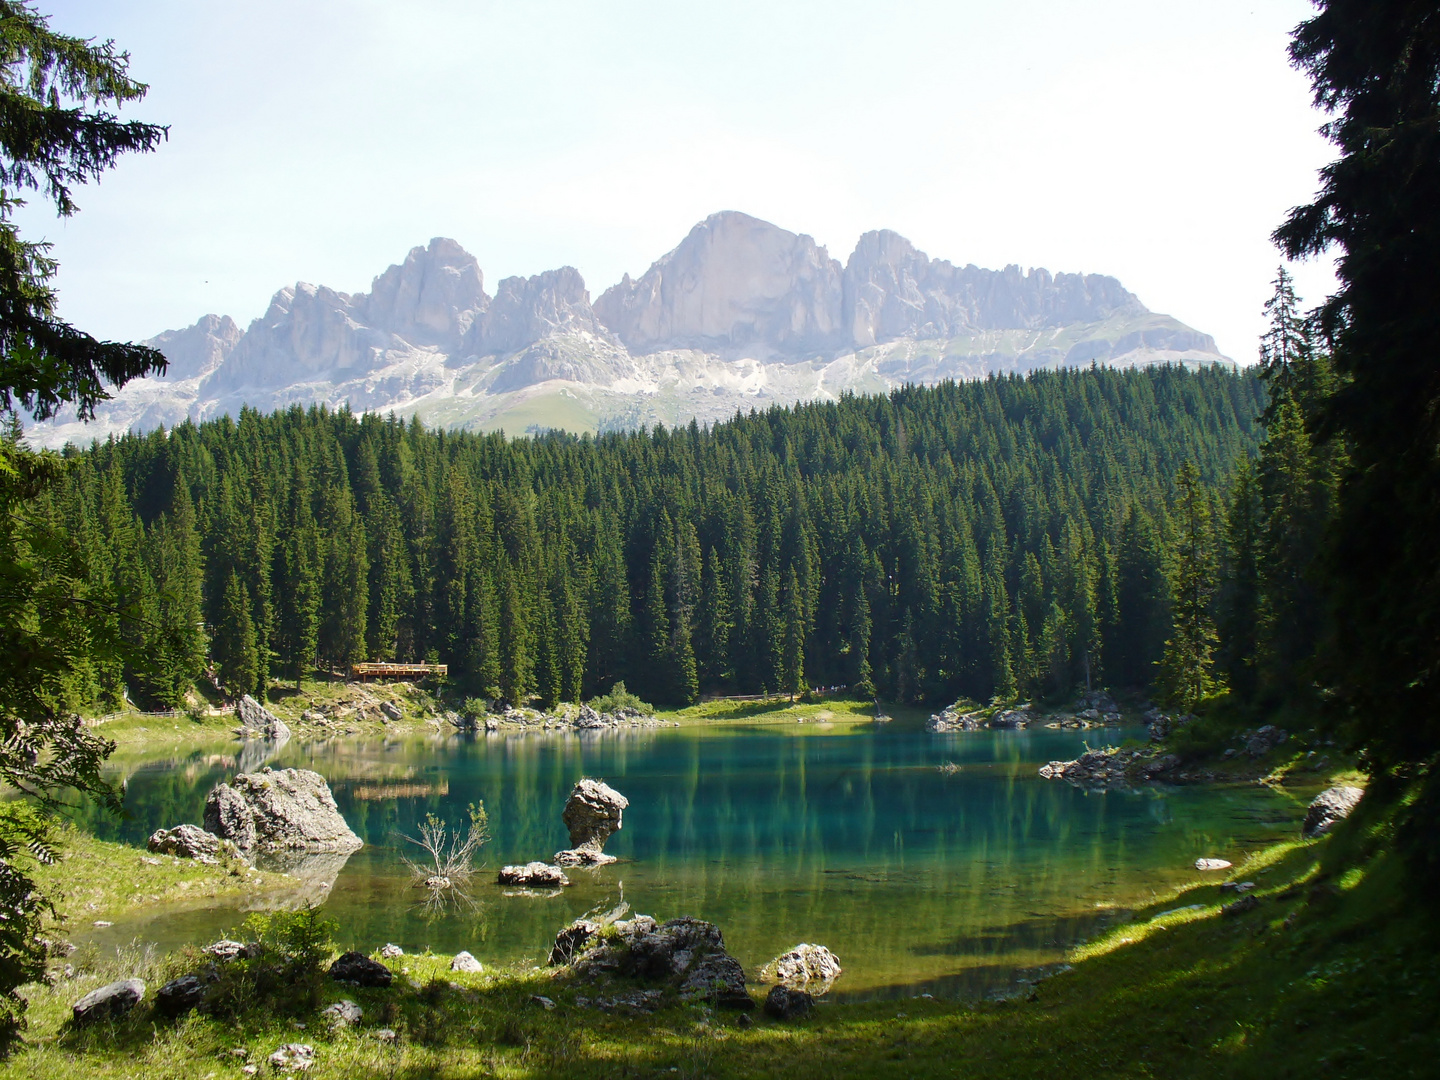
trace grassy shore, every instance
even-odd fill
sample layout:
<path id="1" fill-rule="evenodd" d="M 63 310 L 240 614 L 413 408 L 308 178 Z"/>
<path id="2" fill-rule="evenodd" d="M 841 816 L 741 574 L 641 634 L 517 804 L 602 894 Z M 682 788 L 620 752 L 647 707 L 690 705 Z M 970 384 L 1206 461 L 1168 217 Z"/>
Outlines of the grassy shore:
<path id="1" fill-rule="evenodd" d="M 60 833 L 61 858 L 55 864 L 38 866 L 34 877 L 46 893 L 55 898 L 66 926 L 86 926 L 97 920 L 108 920 L 141 906 L 183 902 L 188 903 L 240 895 L 259 895 L 296 889 L 296 880 L 285 875 L 260 871 L 235 859 L 211 866 L 188 859 L 156 855 L 128 845 L 100 840 L 72 826 Z"/>
<path id="2" fill-rule="evenodd" d="M 123 1020 L 77 1031 L 67 1024 L 69 1007 L 81 994 L 114 978 L 139 976 L 151 987 L 194 966 L 194 956 L 158 957 L 136 949 L 86 957 L 75 977 L 28 989 L 31 1024 L 24 1047 L 0 1069 L 0 1078 L 237 1077 L 247 1062 L 270 1074 L 266 1059 L 283 1043 L 304 1042 L 316 1048 L 311 1077 L 834 1077 L 1240 1077 L 1429 1077 L 1440 1050 L 1440 970 L 1431 913 L 1405 904 L 1389 842 L 1390 818 L 1363 808 L 1333 838 L 1279 845 L 1254 856 L 1233 877 L 1256 882 L 1253 909 L 1228 915 L 1221 905 L 1236 898 L 1213 883 L 1195 884 L 1136 913 L 1132 922 L 1075 951 L 1072 970 L 1035 984 L 1031 992 L 1004 1002 L 964 1003 L 925 999 L 822 1006 L 805 1022 L 782 1024 L 758 1015 L 753 1027 L 741 1028 L 735 1014 L 676 1004 L 653 1015 L 617 1016 L 577 1005 L 576 995 L 596 992 L 549 970 L 502 968 L 475 974 L 451 973 L 447 957 L 412 956 L 391 962 L 400 976 L 388 990 L 358 990 L 327 983 L 322 1004 L 349 997 L 365 1014 L 357 1027 L 333 1033 L 313 1008 L 289 1016 L 283 1000 L 223 1022 L 194 1014 L 178 1022 L 161 1019 L 145 1004 Z M 531 999 L 542 994 L 557 1003 L 552 1012 Z"/>

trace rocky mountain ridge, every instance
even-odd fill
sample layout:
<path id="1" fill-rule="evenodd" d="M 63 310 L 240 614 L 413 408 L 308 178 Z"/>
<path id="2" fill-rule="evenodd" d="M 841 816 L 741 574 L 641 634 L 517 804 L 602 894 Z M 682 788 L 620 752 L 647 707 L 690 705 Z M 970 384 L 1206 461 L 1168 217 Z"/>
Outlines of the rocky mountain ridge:
<path id="1" fill-rule="evenodd" d="M 243 405 L 267 411 L 297 403 L 416 415 L 428 423 L 522 432 L 544 428 L 598 430 L 658 422 L 714 421 L 744 409 L 954 378 L 1068 365 L 1227 362 L 1207 335 L 1147 309 L 1113 277 L 1006 268 L 997 271 L 933 260 L 888 229 L 864 234 L 843 266 L 812 238 L 733 211 L 709 217 L 636 280 L 627 275 L 592 302 L 583 278 L 572 266 L 500 281 L 492 298 L 477 260 L 453 240 L 437 237 L 376 277 L 369 293 L 348 294 L 302 282 L 276 292 L 267 311 L 243 332 L 229 316 L 205 315 L 195 325 L 150 339 L 172 362 L 166 375 L 127 384 L 84 425 L 68 414 L 30 428 L 31 441 L 49 446 L 239 412 Z"/>

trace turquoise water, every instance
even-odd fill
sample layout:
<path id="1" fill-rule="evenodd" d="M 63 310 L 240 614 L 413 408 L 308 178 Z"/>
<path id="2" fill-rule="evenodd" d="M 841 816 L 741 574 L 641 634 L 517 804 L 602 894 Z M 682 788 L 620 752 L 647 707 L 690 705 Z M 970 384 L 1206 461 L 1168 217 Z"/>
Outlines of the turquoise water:
<path id="1" fill-rule="evenodd" d="M 752 971 L 799 941 L 822 942 L 838 954 L 846 971 L 834 989 L 838 996 L 973 995 L 1013 985 L 1018 973 L 1062 960 L 1066 949 L 1171 885 L 1196 877 L 1191 865 L 1202 854 L 1240 860 L 1248 850 L 1295 832 L 1304 809 L 1285 796 L 1257 787 L 1088 792 L 1036 776 L 1038 764 L 1082 751 L 1085 734 L 1050 730 L 932 734 L 896 725 L 716 725 L 632 732 L 355 739 L 282 747 L 269 765 L 315 769 L 330 780 L 339 808 L 367 846 L 326 873 L 326 912 L 341 922 L 343 943 L 368 950 L 391 941 L 413 950 L 470 951 L 485 962 L 542 961 L 556 929 L 578 914 L 620 902 L 662 919 L 688 913 L 718 923 L 732 952 Z M 569 872 L 575 884 L 557 895 L 509 895 L 493 882 L 499 864 L 549 858 L 569 842 L 559 814 L 572 784 L 584 775 L 603 778 L 630 798 L 623 829 L 606 844 L 617 865 Z M 250 763 L 214 749 L 121 764 L 128 782 L 127 819 L 90 822 L 100 836 L 142 844 L 152 829 L 200 819 L 207 791 Z M 426 812 L 459 823 L 469 802 L 485 801 L 493 834 L 467 904 L 428 910 L 400 859 Z M 157 906 L 95 935 L 103 942 L 140 937 L 166 946 L 201 940 L 241 921 L 252 902 Z"/>

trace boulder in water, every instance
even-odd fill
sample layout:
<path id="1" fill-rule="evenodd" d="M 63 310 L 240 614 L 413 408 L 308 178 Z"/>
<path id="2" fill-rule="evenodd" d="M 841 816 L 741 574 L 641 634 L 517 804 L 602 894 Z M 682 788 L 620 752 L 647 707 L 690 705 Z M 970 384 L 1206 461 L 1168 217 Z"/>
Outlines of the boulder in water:
<path id="1" fill-rule="evenodd" d="M 763 974 L 786 986 L 805 987 L 809 984 L 816 984 L 819 993 L 824 993 L 843 970 L 835 954 L 823 945 L 802 943 L 775 959 L 764 970 Z"/>
<path id="2" fill-rule="evenodd" d="M 267 767 L 258 773 L 238 775 L 231 785 L 217 784 L 207 799 L 204 818 L 207 831 L 234 842 L 241 851 L 351 852 L 364 845 L 341 817 L 326 780 L 316 772 L 298 769 L 273 770 Z"/>
<path id="3" fill-rule="evenodd" d="M 622 812 L 629 804 L 627 798 L 601 781 L 585 778 L 576 784 L 563 809 L 562 818 L 569 832 L 573 848 L 590 848 L 600 852 L 609 836 L 622 827 Z"/>
<path id="4" fill-rule="evenodd" d="M 499 884 L 540 888 L 558 888 L 570 885 L 568 877 L 557 867 L 537 861 L 522 865 L 507 865 L 502 868 L 498 876 Z"/>

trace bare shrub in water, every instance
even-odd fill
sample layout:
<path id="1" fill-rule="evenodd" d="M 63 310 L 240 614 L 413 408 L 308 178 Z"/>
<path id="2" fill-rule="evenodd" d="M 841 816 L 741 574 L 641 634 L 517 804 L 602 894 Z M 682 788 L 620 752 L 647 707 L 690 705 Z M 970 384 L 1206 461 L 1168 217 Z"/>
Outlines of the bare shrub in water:
<path id="1" fill-rule="evenodd" d="M 476 872 L 475 855 L 490 838 L 487 813 L 482 802 L 468 806 L 468 828 L 457 827 L 452 830 L 444 820 L 433 814 L 427 814 L 420 826 L 418 836 L 402 835 L 404 840 L 420 849 L 421 855 L 403 860 L 412 873 L 412 884 L 427 891 L 429 904 L 443 903 L 446 898 L 468 899 L 468 885 Z"/>

